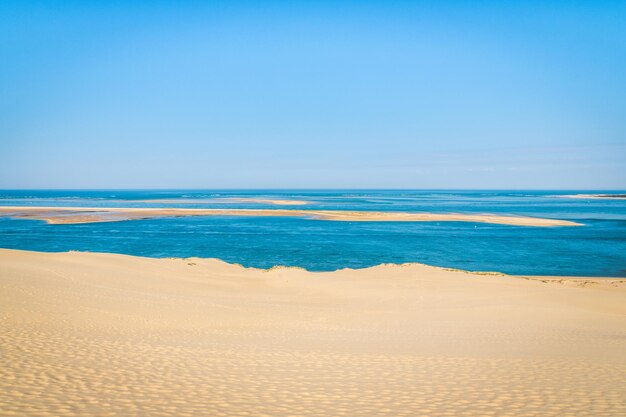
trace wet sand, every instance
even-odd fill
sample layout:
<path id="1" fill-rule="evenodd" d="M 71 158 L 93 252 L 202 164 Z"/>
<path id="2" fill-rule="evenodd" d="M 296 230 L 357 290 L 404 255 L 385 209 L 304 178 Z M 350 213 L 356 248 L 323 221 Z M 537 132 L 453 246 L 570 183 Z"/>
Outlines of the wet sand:
<path id="1" fill-rule="evenodd" d="M 352 211 L 324 210 L 276 209 L 196 209 L 174 208 L 132 208 L 54 207 L 16 206 L 5 206 L 0 208 L 0 216 L 27 219 L 43 220 L 51 224 L 71 224 L 135 220 L 171 217 L 204 216 L 267 216 L 300 217 L 315 220 L 346 221 L 395 222 L 443 222 L 447 221 L 464 222 L 473 222 L 521 226 L 543 227 L 566 226 L 581 226 L 580 223 L 564 220 L 517 216 L 486 214 L 426 213 Z"/>
<path id="2" fill-rule="evenodd" d="M 384 265 L 366 269 L 313 273 L 298 268 L 249 269 L 211 259 L 154 259 L 111 254 L 29 252 L 0 249 L 0 414 L 4 416 L 282 416 L 626 416 L 626 280 L 614 278 L 516 277 L 490 273 L 470 273 L 416 264 Z"/>

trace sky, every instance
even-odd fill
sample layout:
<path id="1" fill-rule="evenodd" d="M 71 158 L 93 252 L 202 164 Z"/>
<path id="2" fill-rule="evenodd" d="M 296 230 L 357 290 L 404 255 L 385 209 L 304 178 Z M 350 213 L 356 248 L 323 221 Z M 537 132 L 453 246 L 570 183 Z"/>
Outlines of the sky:
<path id="1" fill-rule="evenodd" d="M 501 2 L 403 1 L 255 1 L 251 2 L 165 1 L 4 1 L 0 3 L 0 188 L 283 188 L 626 189 L 626 1 Z"/>

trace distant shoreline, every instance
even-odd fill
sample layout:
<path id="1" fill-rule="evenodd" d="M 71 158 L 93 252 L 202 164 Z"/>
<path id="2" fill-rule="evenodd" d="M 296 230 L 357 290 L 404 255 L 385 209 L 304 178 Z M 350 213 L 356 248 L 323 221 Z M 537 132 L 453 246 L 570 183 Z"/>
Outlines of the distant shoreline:
<path id="1" fill-rule="evenodd" d="M 587 199 L 601 199 L 626 200 L 626 194 L 574 194 L 570 195 L 559 195 L 556 197 L 564 198 Z"/>

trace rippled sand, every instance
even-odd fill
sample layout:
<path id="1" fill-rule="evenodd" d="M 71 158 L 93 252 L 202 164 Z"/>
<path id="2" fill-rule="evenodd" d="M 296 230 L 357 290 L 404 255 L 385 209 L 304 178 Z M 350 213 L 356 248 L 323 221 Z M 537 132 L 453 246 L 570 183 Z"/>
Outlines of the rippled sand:
<path id="1" fill-rule="evenodd" d="M 51 224 L 71 224 L 135 220 L 170 217 L 207 216 L 260 216 L 301 217 L 314 220 L 375 222 L 445 222 L 449 221 L 462 222 L 472 222 L 535 227 L 573 226 L 581 226 L 580 223 L 564 220 L 520 216 L 485 214 L 457 214 L 390 212 L 360 211 L 282 209 L 198 209 L 176 208 L 114 208 L 92 207 L 45 207 L 23 206 L 5 206 L 0 208 L 0 216 L 28 219 L 43 220 Z"/>
<path id="2" fill-rule="evenodd" d="M 316 274 L 288 267 L 262 271 L 203 259 L 151 259 L 109 254 L 67 253 L 54 254 L 0 250 L 0 416 L 588 416 L 626 416 L 626 281 L 618 279 L 519 278 L 493 274 L 473 274 L 415 264 Z"/>

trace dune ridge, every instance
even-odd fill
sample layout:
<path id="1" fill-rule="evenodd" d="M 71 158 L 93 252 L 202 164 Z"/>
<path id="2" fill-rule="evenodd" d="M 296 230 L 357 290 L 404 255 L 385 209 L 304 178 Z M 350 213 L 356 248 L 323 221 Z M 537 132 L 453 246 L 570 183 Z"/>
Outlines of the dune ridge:
<path id="1" fill-rule="evenodd" d="M 82 416 L 105 415 L 144 416 L 458 416 L 622 416 L 626 410 L 626 286 L 623 279 L 547 277 L 514 277 L 493 273 L 472 273 L 417 264 L 381 265 L 365 269 L 315 273 L 296 268 L 253 269 L 212 259 L 152 259 L 124 255 L 74 252 L 44 253 L 0 249 L 0 415 L 37 416 Z"/>

